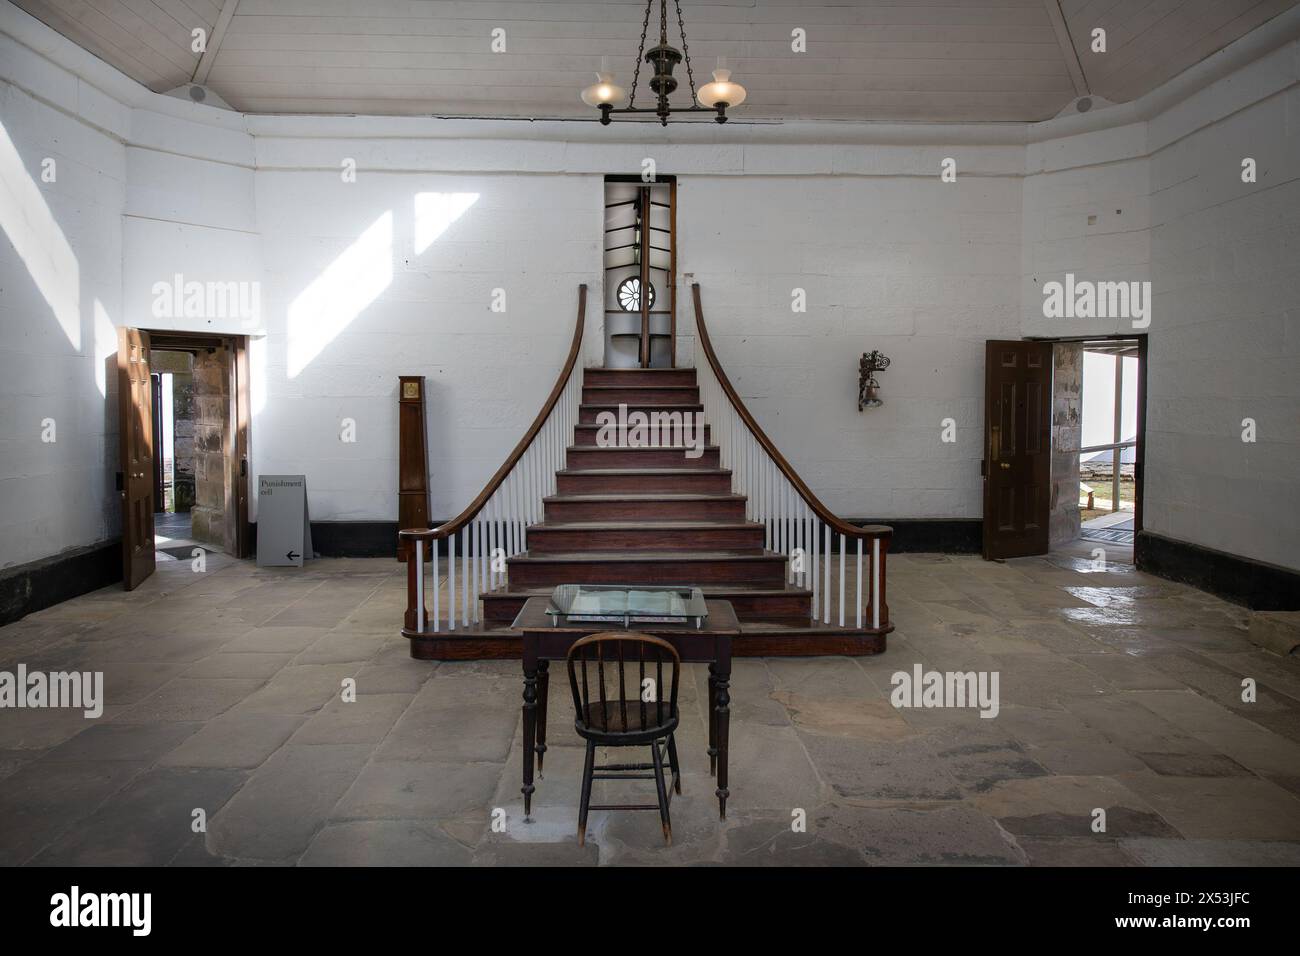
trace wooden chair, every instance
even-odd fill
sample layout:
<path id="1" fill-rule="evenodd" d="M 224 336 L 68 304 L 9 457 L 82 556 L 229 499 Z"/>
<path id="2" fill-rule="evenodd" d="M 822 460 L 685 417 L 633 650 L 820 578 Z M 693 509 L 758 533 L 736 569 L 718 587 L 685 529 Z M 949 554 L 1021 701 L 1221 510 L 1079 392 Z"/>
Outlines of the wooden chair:
<path id="1" fill-rule="evenodd" d="M 661 746 L 666 749 L 676 794 L 681 794 L 680 772 L 674 734 L 679 722 L 678 697 L 680 658 L 674 646 L 659 638 L 638 632 L 614 631 L 589 635 L 572 644 L 566 659 L 575 712 L 575 731 L 587 741 L 578 822 L 578 844 L 584 846 L 588 810 L 659 810 L 665 842 L 671 845 L 670 794 L 665 784 Z M 658 804 L 590 806 L 593 779 L 655 779 Z M 595 765 L 595 747 L 626 747 L 649 745 L 652 763 Z M 627 672 L 634 672 L 636 684 L 629 698 Z M 665 701 L 664 670 L 671 663 L 670 680 Z"/>

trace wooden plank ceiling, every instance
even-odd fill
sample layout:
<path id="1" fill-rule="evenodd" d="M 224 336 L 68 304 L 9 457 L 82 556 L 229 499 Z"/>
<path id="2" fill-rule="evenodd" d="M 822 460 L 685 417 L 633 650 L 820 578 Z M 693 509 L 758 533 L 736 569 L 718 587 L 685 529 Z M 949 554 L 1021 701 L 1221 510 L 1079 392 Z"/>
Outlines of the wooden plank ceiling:
<path id="1" fill-rule="evenodd" d="M 12 0 L 15 4 L 156 92 L 164 92 L 199 77 L 236 109 L 256 113 L 358 113 L 557 117 L 592 116 L 577 97 L 607 54 L 620 82 L 629 85 L 644 13 L 642 0 L 60 0 Z M 724 55 L 750 95 L 734 118 L 956 122 L 1033 121 L 1051 117 L 1084 91 L 1119 103 L 1137 98 L 1300 0 L 706 0 L 681 0 L 698 85 Z M 191 29 L 204 27 L 217 49 L 202 66 L 191 46 Z M 1092 30 L 1107 30 L 1107 53 L 1092 53 Z M 790 49 L 794 29 L 806 30 L 807 52 Z M 492 52 L 492 35 L 504 29 L 506 52 Z M 670 41 L 676 14 L 669 0 Z M 657 2 L 649 42 L 657 33 Z M 224 7 L 230 24 L 217 28 Z"/>

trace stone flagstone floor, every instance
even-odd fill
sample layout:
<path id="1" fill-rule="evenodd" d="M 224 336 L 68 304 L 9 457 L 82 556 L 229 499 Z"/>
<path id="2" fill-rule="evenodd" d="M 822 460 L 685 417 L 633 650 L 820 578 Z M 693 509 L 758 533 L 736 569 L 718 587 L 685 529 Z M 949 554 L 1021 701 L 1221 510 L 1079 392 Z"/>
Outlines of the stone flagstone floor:
<path id="1" fill-rule="evenodd" d="M 731 799 L 728 821 L 720 824 L 707 767 L 702 672 L 687 667 L 682 690 L 684 793 L 673 801 L 674 846 L 663 847 L 655 813 L 593 813 L 585 849 L 574 836 L 581 756 L 562 673 L 552 683 L 551 743 L 531 822 L 522 821 L 518 662 L 434 664 L 410 660 L 397 630 L 404 604 L 404 571 L 392 560 L 317 560 L 302 570 L 268 569 L 214 555 L 201 575 L 186 561 L 168 562 L 135 593 L 106 588 L 0 628 L 0 670 L 96 670 L 105 673 L 107 705 L 98 721 L 67 710 L 0 710 L 0 864 L 666 864 L 714 861 L 733 864 L 1268 865 L 1300 863 L 1300 662 L 1258 649 L 1246 639 L 1247 612 L 1192 589 L 1146 575 L 1116 561 L 1098 572 L 1083 551 L 990 564 L 969 556 L 897 555 L 890 558 L 890 602 L 897 629 L 878 658 L 740 659 L 733 680 Z M 926 669 L 999 672 L 1001 704 L 997 718 L 981 719 L 975 710 L 894 709 L 890 675 L 919 663 Z M 357 702 L 340 701 L 342 681 L 356 678 Z M 1240 699 L 1244 676 L 1257 682 L 1257 702 Z M 1106 810 L 1106 832 L 1092 832 L 1094 808 Z M 192 829 L 196 809 L 204 811 L 206 833 Z"/>

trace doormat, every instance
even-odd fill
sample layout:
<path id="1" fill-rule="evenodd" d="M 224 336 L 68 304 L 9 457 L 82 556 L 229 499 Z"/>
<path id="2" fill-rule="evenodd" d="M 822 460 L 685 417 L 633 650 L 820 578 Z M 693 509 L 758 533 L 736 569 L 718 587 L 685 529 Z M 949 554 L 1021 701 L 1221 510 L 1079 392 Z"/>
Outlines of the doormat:
<path id="1" fill-rule="evenodd" d="M 1081 529 L 1080 537 L 1085 540 L 1132 544 L 1134 540 L 1134 532 L 1130 530 L 1090 529 Z"/>

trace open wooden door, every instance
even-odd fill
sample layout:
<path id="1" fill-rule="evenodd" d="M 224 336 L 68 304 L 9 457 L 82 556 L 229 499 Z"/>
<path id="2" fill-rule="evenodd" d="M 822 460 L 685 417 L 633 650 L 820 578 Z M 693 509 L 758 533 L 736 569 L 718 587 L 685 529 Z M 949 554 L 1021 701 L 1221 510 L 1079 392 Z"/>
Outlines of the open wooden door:
<path id="1" fill-rule="evenodd" d="M 134 589 L 155 570 L 154 531 L 154 442 L 149 332 L 119 327 L 118 378 L 120 446 L 120 469 L 118 482 L 122 503 L 123 578 L 126 591 Z"/>
<path id="2" fill-rule="evenodd" d="M 985 560 L 1047 553 L 1049 545 L 1052 384 L 1052 344 L 1048 342 L 1018 341 L 987 341 L 986 346 L 986 367 L 983 554 Z"/>

